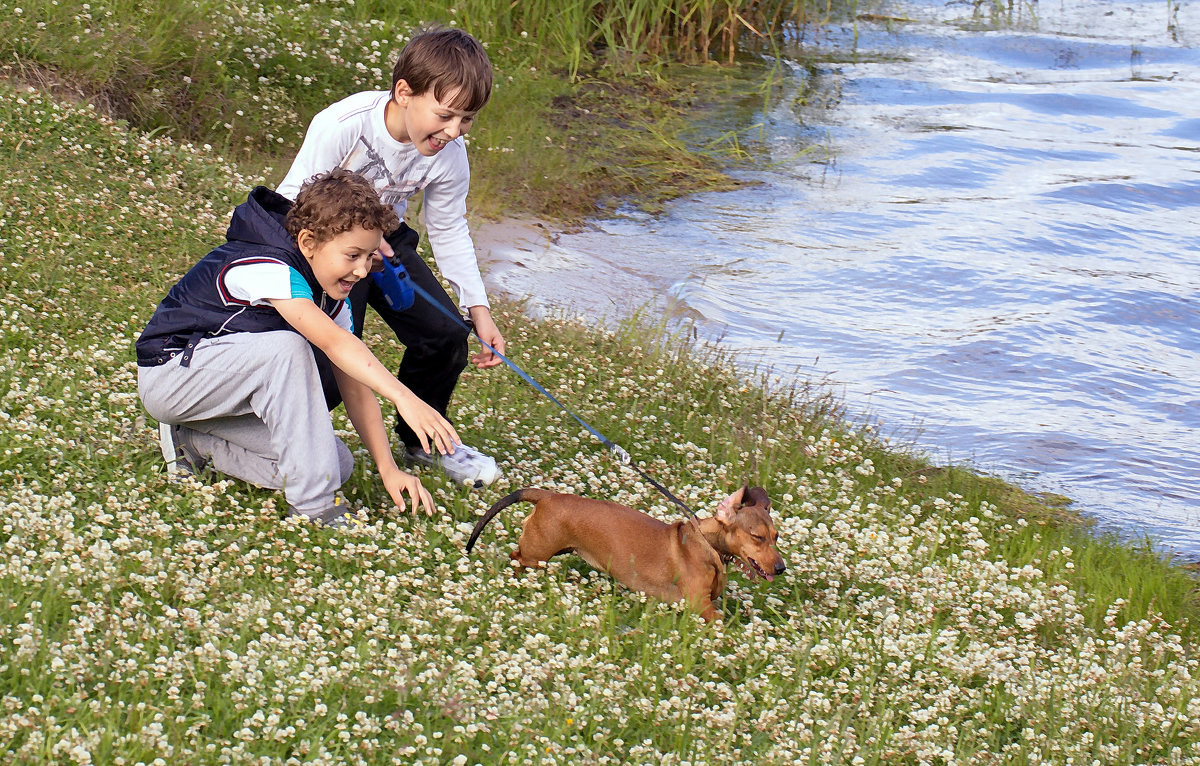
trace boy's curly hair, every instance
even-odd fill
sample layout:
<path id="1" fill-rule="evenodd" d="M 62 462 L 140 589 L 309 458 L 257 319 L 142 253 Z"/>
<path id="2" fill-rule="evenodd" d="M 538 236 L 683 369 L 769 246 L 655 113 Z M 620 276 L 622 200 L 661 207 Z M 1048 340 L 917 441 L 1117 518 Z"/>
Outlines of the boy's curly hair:
<path id="1" fill-rule="evenodd" d="M 343 233 L 359 227 L 389 233 L 399 227 L 400 222 L 393 208 L 381 202 L 372 184 L 360 175 L 348 170 L 337 168 L 325 173 L 317 174 L 304 183 L 286 217 L 286 229 L 294 240 L 304 228 L 311 231 L 318 243 L 324 243 Z"/>
<path id="2" fill-rule="evenodd" d="M 405 80 L 415 95 L 419 96 L 432 90 L 435 99 L 442 103 L 451 92 L 458 91 L 449 107 L 477 113 L 489 100 L 492 88 L 493 73 L 489 58 L 480 43 L 466 31 L 452 27 L 430 26 L 411 38 L 401 51 L 393 68 L 392 93 L 401 79 Z"/>

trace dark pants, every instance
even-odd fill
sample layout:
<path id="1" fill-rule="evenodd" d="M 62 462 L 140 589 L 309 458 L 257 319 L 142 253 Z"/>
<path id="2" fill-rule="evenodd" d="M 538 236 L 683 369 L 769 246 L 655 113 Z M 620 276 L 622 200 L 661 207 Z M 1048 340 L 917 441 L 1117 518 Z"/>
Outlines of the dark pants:
<path id="1" fill-rule="evenodd" d="M 468 330 L 455 322 L 418 294 L 410 309 L 397 313 L 388 305 L 373 278 L 359 281 L 349 296 L 356 336 L 362 337 L 368 303 L 389 326 L 406 349 L 395 377 L 418 397 L 445 416 L 456 384 L 468 361 Z M 410 278 L 455 315 L 459 315 L 459 309 L 444 290 L 428 266 L 416 251 L 419 234 L 404 224 L 386 238 L 408 272 Z M 327 403 L 332 411 L 342 400 L 333 376 L 331 364 L 320 350 L 315 350 Z M 397 416 L 396 433 L 407 447 L 417 447 L 420 443 L 412 429 Z"/>

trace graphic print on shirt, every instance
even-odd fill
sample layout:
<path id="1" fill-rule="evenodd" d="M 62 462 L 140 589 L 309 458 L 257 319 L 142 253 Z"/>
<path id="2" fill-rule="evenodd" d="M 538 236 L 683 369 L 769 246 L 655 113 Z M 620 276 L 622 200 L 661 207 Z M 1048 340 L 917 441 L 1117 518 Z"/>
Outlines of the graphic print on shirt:
<path id="1" fill-rule="evenodd" d="M 427 178 L 434 157 L 425 157 L 414 151 L 394 173 L 388 167 L 387 161 L 370 143 L 365 136 L 359 136 L 354 145 L 338 166 L 355 172 L 373 183 L 382 203 L 394 207 L 425 187 L 428 183 Z"/>

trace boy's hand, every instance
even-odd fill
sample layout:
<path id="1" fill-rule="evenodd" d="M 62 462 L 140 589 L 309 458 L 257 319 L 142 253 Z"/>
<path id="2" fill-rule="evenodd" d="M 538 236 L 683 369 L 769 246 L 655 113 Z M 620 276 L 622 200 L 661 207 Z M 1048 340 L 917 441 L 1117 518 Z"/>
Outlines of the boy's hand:
<path id="1" fill-rule="evenodd" d="M 468 311 L 478 337 L 504 355 L 506 348 L 506 342 L 492 318 L 489 307 L 480 305 L 470 307 Z M 481 369 L 489 368 L 501 364 L 502 359 L 485 347 L 481 352 L 471 357 L 471 361 Z"/>
<path id="2" fill-rule="evenodd" d="M 424 506 L 426 516 L 431 516 L 435 508 L 431 494 L 423 486 L 416 476 L 396 468 L 392 470 L 381 470 L 381 478 L 394 503 L 402 513 L 408 509 L 403 495 L 407 493 L 412 504 L 412 509 L 414 513 Z"/>
<path id="3" fill-rule="evenodd" d="M 452 454 L 456 445 L 461 444 L 461 440 L 452 425 L 435 410 L 405 388 L 406 395 L 393 400 L 400 417 L 414 432 L 420 441 L 423 450 L 432 454 L 431 442 L 439 454 Z"/>
<path id="4" fill-rule="evenodd" d="M 386 258 L 391 258 L 394 253 L 392 246 L 388 243 L 386 239 L 382 239 L 378 250 L 373 253 L 370 269 L 370 271 L 375 272 L 382 271 L 383 267 L 383 260 Z"/>

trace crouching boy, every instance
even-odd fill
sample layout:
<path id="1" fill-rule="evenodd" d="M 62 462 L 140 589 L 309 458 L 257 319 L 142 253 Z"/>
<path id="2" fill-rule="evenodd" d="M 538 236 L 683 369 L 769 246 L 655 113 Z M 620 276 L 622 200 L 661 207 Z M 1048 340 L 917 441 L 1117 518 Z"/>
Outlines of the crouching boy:
<path id="1" fill-rule="evenodd" d="M 370 183 L 348 170 L 332 170 L 306 183 L 294 203 L 262 186 L 235 210 L 225 243 L 208 254 L 175 284 L 159 305 L 136 344 L 139 394 L 148 413 L 160 422 L 160 444 L 170 472 L 194 472 L 210 464 L 217 471 L 265 488 L 283 489 L 290 513 L 337 525 L 346 509 L 335 504 L 335 493 L 351 474 L 354 462 L 348 448 L 334 433 L 312 347 L 327 354 L 348 414 L 396 506 L 405 509 L 404 495 L 431 514 L 434 502 L 417 478 L 396 466 L 375 392 L 391 401 L 426 449 L 450 454 L 460 439 L 449 422 L 393 377 L 354 333 L 347 297 L 355 284 L 366 277 L 383 235 L 399 226 L 392 207 L 382 204 Z"/>

